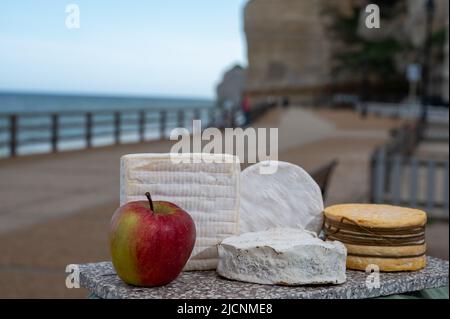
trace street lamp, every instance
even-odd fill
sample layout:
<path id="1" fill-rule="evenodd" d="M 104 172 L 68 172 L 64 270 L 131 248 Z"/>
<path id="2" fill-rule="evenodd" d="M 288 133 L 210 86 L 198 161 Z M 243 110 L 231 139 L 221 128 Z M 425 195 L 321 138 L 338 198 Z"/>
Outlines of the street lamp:
<path id="1" fill-rule="evenodd" d="M 431 66 L 431 49 L 433 28 L 433 24 L 435 8 L 435 4 L 434 0 L 425 0 L 426 20 L 426 36 L 424 50 L 423 73 L 423 88 L 422 109 L 421 120 L 424 125 L 427 121 L 428 117 L 428 106 L 430 102 L 430 92 L 429 88 L 430 84 Z"/>

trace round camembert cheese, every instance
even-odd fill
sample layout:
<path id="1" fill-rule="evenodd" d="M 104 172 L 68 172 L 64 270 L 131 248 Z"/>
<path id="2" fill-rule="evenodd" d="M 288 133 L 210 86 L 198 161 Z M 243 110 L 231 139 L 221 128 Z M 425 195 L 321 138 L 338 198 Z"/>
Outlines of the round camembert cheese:
<path id="1" fill-rule="evenodd" d="M 319 233 L 323 223 L 323 200 L 320 188 L 310 175 L 299 166 L 289 163 L 277 161 L 264 161 L 248 167 L 241 173 L 240 212 L 240 233 L 265 230 L 276 227 L 295 227 Z"/>

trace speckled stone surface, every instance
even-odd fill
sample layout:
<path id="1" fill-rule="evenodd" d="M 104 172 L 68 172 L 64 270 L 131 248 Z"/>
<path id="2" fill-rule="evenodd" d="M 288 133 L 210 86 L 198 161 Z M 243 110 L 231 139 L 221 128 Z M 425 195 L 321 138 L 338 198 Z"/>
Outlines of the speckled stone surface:
<path id="1" fill-rule="evenodd" d="M 341 285 L 309 286 L 290 287 L 252 284 L 228 280 L 220 277 L 213 271 L 184 272 L 173 282 L 163 287 L 149 288 L 132 287 L 121 281 L 117 276 L 110 262 L 105 262 L 79 265 L 80 269 L 80 283 L 82 287 L 86 288 L 93 294 L 101 298 L 133 298 L 168 299 L 172 298 L 181 299 L 201 299 L 206 298 L 223 299 L 331 299 L 368 298 L 398 294 L 432 288 L 436 288 L 448 286 L 449 278 L 449 261 L 428 257 L 428 264 L 425 269 L 415 272 L 389 273 L 380 273 L 380 287 L 371 289 L 366 288 L 366 272 L 352 271 L 347 271 L 347 282 Z"/>

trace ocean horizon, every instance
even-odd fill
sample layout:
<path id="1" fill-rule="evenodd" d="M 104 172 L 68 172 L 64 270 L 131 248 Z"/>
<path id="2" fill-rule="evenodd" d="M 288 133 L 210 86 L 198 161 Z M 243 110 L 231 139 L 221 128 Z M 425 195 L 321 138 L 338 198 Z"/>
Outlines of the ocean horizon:
<path id="1" fill-rule="evenodd" d="M 58 93 L 48 93 L 0 91 L 0 114 L 19 113 L 24 113 L 67 112 L 78 111 L 82 112 L 108 110 L 145 109 L 184 108 L 190 109 L 197 108 L 213 107 L 215 103 L 214 99 L 187 97 L 173 97 L 153 96 L 131 95 L 96 94 Z"/>

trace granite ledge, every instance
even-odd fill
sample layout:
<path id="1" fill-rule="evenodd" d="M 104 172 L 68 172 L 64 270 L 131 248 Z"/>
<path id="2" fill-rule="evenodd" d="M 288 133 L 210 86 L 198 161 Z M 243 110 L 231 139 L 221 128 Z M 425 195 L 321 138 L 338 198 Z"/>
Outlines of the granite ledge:
<path id="1" fill-rule="evenodd" d="M 347 282 L 340 285 L 324 285 L 289 287 L 253 284 L 228 280 L 220 277 L 213 271 L 184 272 L 173 282 L 163 287 L 149 288 L 134 287 L 126 284 L 118 278 L 110 262 L 104 262 L 79 265 L 80 273 L 80 285 L 101 298 L 114 299 L 214 299 L 354 299 L 370 298 L 393 295 L 433 288 L 438 288 L 448 286 L 449 270 L 449 262 L 440 259 L 428 257 L 428 264 L 425 269 L 414 272 L 390 273 L 380 273 L 380 288 L 368 289 L 365 284 L 367 276 L 364 272 L 347 270 Z"/>

